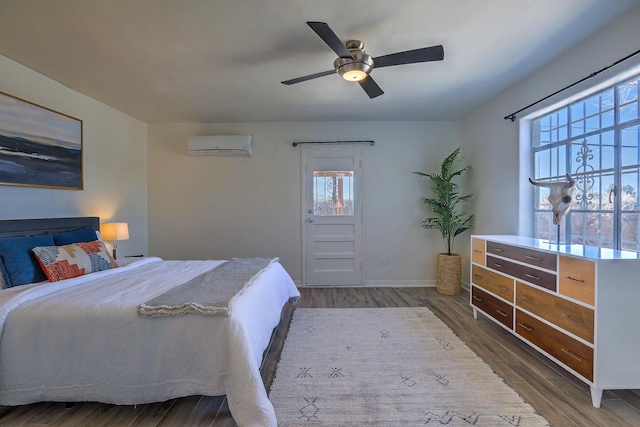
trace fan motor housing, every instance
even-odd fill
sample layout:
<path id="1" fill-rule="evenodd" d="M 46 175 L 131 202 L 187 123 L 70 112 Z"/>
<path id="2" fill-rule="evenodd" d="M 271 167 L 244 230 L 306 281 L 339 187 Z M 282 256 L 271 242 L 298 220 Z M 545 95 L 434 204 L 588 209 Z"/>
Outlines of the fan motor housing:
<path id="1" fill-rule="evenodd" d="M 342 78 L 348 81 L 360 81 L 367 77 L 374 67 L 374 62 L 370 55 L 364 52 L 364 43 L 358 40 L 350 40 L 345 43 L 345 45 L 354 58 L 337 58 L 334 62 L 335 69 Z"/>

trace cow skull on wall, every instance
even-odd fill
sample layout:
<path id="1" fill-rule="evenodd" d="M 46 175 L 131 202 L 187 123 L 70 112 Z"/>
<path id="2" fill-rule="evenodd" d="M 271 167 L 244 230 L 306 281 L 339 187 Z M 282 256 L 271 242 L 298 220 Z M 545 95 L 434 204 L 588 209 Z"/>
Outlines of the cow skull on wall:
<path id="1" fill-rule="evenodd" d="M 566 175 L 567 181 L 549 182 L 543 182 L 535 181 L 530 178 L 529 179 L 532 185 L 549 188 L 550 192 L 548 200 L 552 206 L 553 216 L 553 224 L 558 225 L 563 217 L 569 212 L 573 198 L 573 194 L 576 186 L 576 181 L 568 174 Z"/>

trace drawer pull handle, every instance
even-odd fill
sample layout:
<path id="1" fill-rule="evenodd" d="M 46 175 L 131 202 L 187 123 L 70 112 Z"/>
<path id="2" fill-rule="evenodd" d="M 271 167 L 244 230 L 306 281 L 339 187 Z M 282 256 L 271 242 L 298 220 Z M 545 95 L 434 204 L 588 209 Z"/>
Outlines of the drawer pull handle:
<path id="1" fill-rule="evenodd" d="M 508 288 L 504 286 L 499 286 L 500 289 L 504 291 L 508 291 Z"/>
<path id="2" fill-rule="evenodd" d="M 540 280 L 541 279 L 540 277 L 528 274 L 525 273 L 525 276 L 532 279 L 536 280 Z"/>
<path id="3" fill-rule="evenodd" d="M 534 329 L 522 323 L 518 322 L 517 324 L 529 332 L 532 332 L 533 330 Z"/>
<path id="4" fill-rule="evenodd" d="M 478 273 L 474 274 L 473 273 L 473 278 L 480 279 L 481 279 L 484 277 L 480 274 L 476 274 Z"/>
<path id="5" fill-rule="evenodd" d="M 477 249 L 474 249 L 473 252 L 478 253 L 482 253 L 482 251 Z"/>
<path id="6" fill-rule="evenodd" d="M 510 316 L 506 313 L 505 313 L 502 311 L 498 309 L 499 310 L 496 310 L 497 313 L 506 318 L 506 317 Z"/>
<path id="7" fill-rule="evenodd" d="M 579 361 L 585 360 L 580 356 L 567 349 L 561 348 L 561 350 Z"/>
<path id="8" fill-rule="evenodd" d="M 497 252 L 503 252 L 503 250 L 499 248 L 494 248 L 494 251 Z"/>
<path id="9" fill-rule="evenodd" d="M 578 319 L 570 315 L 564 314 L 562 314 L 563 317 L 567 318 L 567 319 L 577 323 L 581 324 L 585 323 L 582 321 L 584 320 Z"/>
<path id="10" fill-rule="evenodd" d="M 526 296 L 527 295 L 522 294 L 520 295 L 523 300 L 529 301 L 533 301 L 533 299 Z"/>
<path id="11" fill-rule="evenodd" d="M 474 300 L 479 301 L 479 302 L 483 300 L 483 299 L 478 297 L 474 295 L 473 298 Z"/>
<path id="12" fill-rule="evenodd" d="M 531 260 L 537 261 L 541 261 L 541 258 L 527 255 L 525 255 L 525 258 Z"/>
<path id="13" fill-rule="evenodd" d="M 493 262 L 492 265 L 493 265 L 499 268 L 502 268 L 503 266 L 502 264 Z"/>
<path id="14" fill-rule="evenodd" d="M 581 279 L 577 279 L 570 276 L 565 276 L 565 278 L 576 282 L 582 283 L 586 282 L 585 281 Z"/>

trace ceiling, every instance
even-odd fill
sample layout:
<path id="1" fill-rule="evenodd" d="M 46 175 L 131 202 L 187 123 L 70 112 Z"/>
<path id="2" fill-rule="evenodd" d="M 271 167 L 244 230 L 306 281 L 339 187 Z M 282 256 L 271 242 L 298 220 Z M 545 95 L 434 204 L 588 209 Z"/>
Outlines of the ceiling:
<path id="1" fill-rule="evenodd" d="M 394 2 L 386 0 L 266 0 L 0 0 L 0 53 L 71 88 L 148 123 L 191 122 L 381 120 L 460 120 L 510 86 L 639 4 L 637 0 L 409 0 Z M 336 54 L 306 25 L 306 21 L 325 21 L 342 40 L 360 39 L 372 57 L 439 44 L 445 45 L 445 61 L 380 68 L 370 74 L 386 94 L 370 100 L 358 84 L 345 81 L 335 74 L 287 87 L 280 81 L 331 69 Z"/>

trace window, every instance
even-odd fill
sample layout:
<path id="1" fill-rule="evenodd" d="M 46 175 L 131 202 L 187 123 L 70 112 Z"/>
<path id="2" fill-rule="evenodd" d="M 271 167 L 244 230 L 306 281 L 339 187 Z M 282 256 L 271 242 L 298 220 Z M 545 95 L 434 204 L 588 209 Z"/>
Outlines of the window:
<path id="1" fill-rule="evenodd" d="M 320 216 L 341 215 L 354 215 L 354 184 L 353 179 L 354 175 L 353 171 L 314 171 L 313 174 L 313 209 L 314 215 Z"/>
<path id="2" fill-rule="evenodd" d="M 640 251 L 639 205 L 638 194 L 640 186 L 640 124 L 638 86 L 640 75 L 632 79 L 562 107 L 531 121 L 534 179 L 551 182 L 565 179 L 565 174 L 570 174 L 576 181 L 576 188 L 571 211 L 560 224 L 560 240 L 572 243 L 627 250 Z M 542 187 L 535 187 L 534 212 L 534 236 L 540 239 L 557 240 L 558 229 L 552 222 L 551 207 L 547 199 L 549 189 Z"/>

